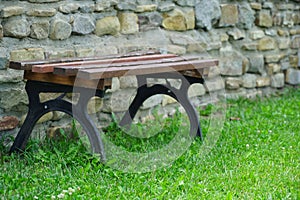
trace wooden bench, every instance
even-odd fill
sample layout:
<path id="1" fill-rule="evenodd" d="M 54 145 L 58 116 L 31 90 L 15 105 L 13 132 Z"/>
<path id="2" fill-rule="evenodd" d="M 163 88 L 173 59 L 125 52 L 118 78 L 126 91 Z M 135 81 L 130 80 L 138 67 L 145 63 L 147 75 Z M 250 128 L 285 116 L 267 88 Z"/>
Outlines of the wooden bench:
<path id="1" fill-rule="evenodd" d="M 145 53 L 133 53 L 126 55 L 115 55 L 103 57 L 77 58 L 68 58 L 57 60 L 23 61 L 19 62 L 11 61 L 9 67 L 18 70 L 24 70 L 24 79 L 27 80 L 25 88 L 29 99 L 29 107 L 27 116 L 12 146 L 10 151 L 22 151 L 25 147 L 34 126 L 41 116 L 49 112 L 54 111 L 59 111 L 64 112 L 72 116 L 81 124 L 87 135 L 94 153 L 99 153 L 104 161 L 105 159 L 105 153 L 99 132 L 87 112 L 87 103 L 93 96 L 104 97 L 105 91 L 111 87 L 113 77 L 119 77 L 133 75 L 137 76 L 138 86 L 137 93 L 128 110 L 120 122 L 120 126 L 125 126 L 130 125 L 138 110 L 145 100 L 154 95 L 158 94 L 162 94 L 170 96 L 177 100 L 185 109 L 190 121 L 190 135 L 194 135 L 202 136 L 198 115 L 188 98 L 187 92 L 190 85 L 194 83 L 204 83 L 204 77 L 208 75 L 210 67 L 218 65 L 218 61 L 213 59 L 209 60 L 202 60 L 195 56 L 186 56 L 182 57 L 172 54 L 158 54 L 155 52 L 149 52 Z M 173 87 L 169 84 L 155 84 L 151 86 L 147 85 L 147 78 L 177 79 L 181 79 L 181 85 L 179 89 Z M 58 98 L 43 102 L 40 101 L 39 93 L 63 93 Z M 81 93 L 77 104 L 62 99 L 66 93 Z"/>

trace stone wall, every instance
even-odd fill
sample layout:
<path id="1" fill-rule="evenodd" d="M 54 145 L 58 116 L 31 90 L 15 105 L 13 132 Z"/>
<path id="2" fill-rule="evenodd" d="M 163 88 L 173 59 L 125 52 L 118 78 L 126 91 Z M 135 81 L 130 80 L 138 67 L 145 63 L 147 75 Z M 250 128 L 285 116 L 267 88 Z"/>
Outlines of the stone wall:
<path id="1" fill-rule="evenodd" d="M 249 96 L 261 95 L 289 85 L 296 86 L 300 84 L 300 4 L 298 0 L 290 1 L 272 0 L 174 0 L 75 0 L 0 0 L 0 118 L 13 115 L 20 119 L 26 112 L 27 99 L 24 89 L 21 72 L 7 69 L 8 60 L 24 60 L 105 55 L 121 53 L 152 48 L 156 48 L 163 52 L 175 53 L 181 55 L 193 53 L 197 53 L 205 57 L 213 57 L 220 59 L 220 65 L 218 69 L 213 69 L 205 87 L 201 85 L 193 86 L 190 92 L 190 96 L 205 96 L 210 91 L 226 89 L 226 97 Z M 116 97 L 129 98 L 125 95 L 136 87 L 136 81 L 134 77 L 113 79 L 114 84 L 110 93 L 112 98 Z M 146 103 L 144 109 L 151 107 L 158 104 L 167 105 L 173 101 L 168 98 L 159 96 Z M 123 105 L 119 102 L 115 104 L 110 100 L 105 100 L 103 109 L 108 112 L 114 109 L 120 110 Z M 43 120 L 46 121 L 58 119 L 56 113 L 51 113 Z M 216 79 L 220 74 L 224 79 Z"/>

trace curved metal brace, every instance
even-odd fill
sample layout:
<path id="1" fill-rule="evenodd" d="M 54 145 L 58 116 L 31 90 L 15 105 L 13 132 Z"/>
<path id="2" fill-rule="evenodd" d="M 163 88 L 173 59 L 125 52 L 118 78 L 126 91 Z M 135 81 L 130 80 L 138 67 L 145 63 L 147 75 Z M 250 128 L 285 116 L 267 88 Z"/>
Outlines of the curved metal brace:
<path id="1" fill-rule="evenodd" d="M 183 79 L 184 78 L 178 77 L 182 80 L 182 84 L 180 89 L 176 89 L 176 88 L 164 85 L 158 84 L 154 85 L 150 87 L 147 86 L 145 77 L 138 77 L 139 85 L 139 89 L 138 87 L 137 93 L 130 106 L 128 110 L 124 115 L 119 124 L 119 125 L 123 127 L 130 126 L 138 110 L 141 106 L 145 100 L 157 94 L 163 94 L 172 97 L 178 101 L 183 107 L 186 111 L 190 121 L 190 135 L 193 136 L 196 134 L 198 136 L 202 139 L 202 133 L 199 118 L 197 112 L 191 103 L 188 97 L 187 93 L 190 83 Z"/>

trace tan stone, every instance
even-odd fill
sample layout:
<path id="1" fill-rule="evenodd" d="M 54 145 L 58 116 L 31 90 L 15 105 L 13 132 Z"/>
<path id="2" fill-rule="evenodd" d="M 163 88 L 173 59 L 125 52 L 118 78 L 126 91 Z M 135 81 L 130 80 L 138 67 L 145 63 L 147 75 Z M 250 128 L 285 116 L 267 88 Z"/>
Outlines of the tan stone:
<path id="1" fill-rule="evenodd" d="M 281 68 L 281 65 L 276 63 L 270 63 L 272 64 L 268 64 L 267 67 L 267 71 L 268 75 L 270 75 L 280 72 Z"/>
<path id="2" fill-rule="evenodd" d="M 107 17 L 100 19 L 96 22 L 96 26 L 95 33 L 97 36 L 110 35 L 114 35 L 118 34 L 121 28 L 121 26 L 118 18 L 114 16 L 111 16 Z"/>
<path id="3" fill-rule="evenodd" d="M 35 9 L 31 10 L 26 13 L 28 16 L 43 17 L 49 17 L 54 16 L 57 12 L 57 10 L 53 8 L 49 8 L 47 9 Z"/>
<path id="4" fill-rule="evenodd" d="M 271 55 L 266 55 L 265 58 L 265 62 L 268 63 L 276 63 L 280 61 L 284 56 L 283 54 L 273 54 Z"/>
<path id="5" fill-rule="evenodd" d="M 173 45 L 168 45 L 167 48 L 168 52 L 171 53 L 179 55 L 184 55 L 186 52 L 186 48 L 182 47 L 183 46 Z"/>
<path id="6" fill-rule="evenodd" d="M 60 58 L 75 57 L 75 51 L 72 49 L 56 49 L 54 50 L 50 50 L 45 53 L 47 58 L 52 59 Z"/>
<path id="7" fill-rule="evenodd" d="M 291 55 L 289 58 L 289 62 L 292 67 L 297 68 L 298 67 L 299 57 L 296 55 Z"/>
<path id="8" fill-rule="evenodd" d="M 251 42 L 253 43 L 249 43 L 243 44 L 242 49 L 250 51 L 254 51 L 257 50 L 258 44 L 255 42 Z"/>
<path id="9" fill-rule="evenodd" d="M 289 36 L 289 31 L 288 30 L 278 29 L 278 35 L 281 36 Z"/>
<path id="10" fill-rule="evenodd" d="M 183 10 L 185 14 L 186 24 L 186 26 L 187 30 L 191 30 L 195 28 L 195 14 L 194 9 L 190 8 L 186 8 Z"/>
<path id="11" fill-rule="evenodd" d="M 76 57 L 90 57 L 94 56 L 94 49 L 86 48 L 80 48 L 75 50 Z"/>
<path id="12" fill-rule="evenodd" d="M 177 102 L 176 99 L 173 98 L 169 96 L 165 95 L 164 94 L 162 101 L 162 106 L 167 106 L 165 105 L 173 104 Z"/>
<path id="13" fill-rule="evenodd" d="M 291 35 L 295 35 L 300 34 L 300 29 L 291 29 L 290 32 Z"/>
<path id="14" fill-rule="evenodd" d="M 40 118 L 37 122 L 37 124 L 39 124 L 50 121 L 51 119 L 52 121 L 53 113 L 51 112 L 49 112 L 47 113 Z M 27 116 L 27 114 L 26 114 L 22 116 L 20 121 L 20 125 L 23 125 Z"/>
<path id="15" fill-rule="evenodd" d="M 133 34 L 138 32 L 139 30 L 138 20 L 138 16 L 134 13 L 128 12 L 122 12 L 118 14 L 118 16 L 120 23 L 121 29 L 121 33 L 126 34 Z"/>
<path id="16" fill-rule="evenodd" d="M 276 48 L 277 44 L 276 45 L 276 40 L 274 38 L 266 36 L 267 37 L 265 37 L 260 40 L 259 39 L 258 45 L 258 49 L 262 51 L 273 50 Z"/>
<path id="17" fill-rule="evenodd" d="M 220 36 L 221 43 L 222 42 L 227 42 L 229 40 L 229 36 L 225 33 L 222 33 Z"/>
<path id="18" fill-rule="evenodd" d="M 170 12 L 166 13 L 163 14 L 164 21 L 163 19 L 162 25 L 165 29 L 169 30 L 182 31 L 186 31 L 187 29 L 186 19 L 184 14 L 181 10 L 177 9 L 174 10 Z"/>
<path id="19" fill-rule="evenodd" d="M 41 48 L 30 48 L 26 49 L 14 50 L 10 52 L 10 60 L 15 61 L 35 60 L 40 60 L 45 58 L 44 55 L 44 50 Z"/>
<path id="20" fill-rule="evenodd" d="M 225 79 L 225 85 L 227 89 L 239 89 L 240 87 L 243 83 L 242 79 L 240 78 L 233 77 L 229 77 Z"/>
<path id="21" fill-rule="evenodd" d="M 251 8 L 255 10 L 261 10 L 262 8 L 262 4 L 261 3 L 257 3 L 253 2 L 254 3 L 250 3 Z"/>
<path id="22" fill-rule="evenodd" d="M 254 40 L 260 39 L 264 37 L 265 35 L 264 31 L 260 30 L 256 30 L 254 31 L 250 31 L 250 38 Z"/>
<path id="23" fill-rule="evenodd" d="M 197 83 L 198 84 L 192 84 L 189 89 L 188 92 L 188 97 L 189 97 L 192 98 L 190 97 L 203 96 L 206 92 L 205 87 L 201 84 Z"/>
<path id="24" fill-rule="evenodd" d="M 148 5 L 138 5 L 136 8 L 136 12 L 141 12 L 139 13 L 146 12 L 152 12 L 156 10 L 157 10 L 157 5 L 155 4 L 152 4 Z"/>
<path id="25" fill-rule="evenodd" d="M 271 82 L 271 81 L 270 77 L 258 77 L 256 81 L 256 86 L 259 87 L 263 87 L 270 86 Z"/>
<path id="26" fill-rule="evenodd" d="M 2 16 L 5 18 L 9 17 L 14 16 L 20 15 L 24 13 L 24 8 L 19 6 L 9 6 L 11 7 L 6 7 L 2 9 Z"/>
<path id="27" fill-rule="evenodd" d="M 291 48 L 294 49 L 299 49 L 300 47 L 300 35 L 298 36 L 294 36 L 292 39 L 291 44 Z"/>
<path id="28" fill-rule="evenodd" d="M 273 23 L 273 21 L 272 17 L 270 13 L 270 11 L 266 10 L 262 11 L 260 11 L 258 17 L 256 21 L 257 25 L 263 27 L 271 27 Z"/>
<path id="29" fill-rule="evenodd" d="M 239 22 L 238 21 L 239 14 L 238 13 L 238 9 L 237 5 L 233 4 L 224 4 L 222 5 L 221 6 L 221 17 L 219 25 L 222 26 L 229 26 L 234 25 Z"/>
<path id="30" fill-rule="evenodd" d="M 89 114 L 93 114 L 99 112 L 103 105 L 103 99 L 98 97 L 93 97 L 88 103 L 87 109 Z"/>

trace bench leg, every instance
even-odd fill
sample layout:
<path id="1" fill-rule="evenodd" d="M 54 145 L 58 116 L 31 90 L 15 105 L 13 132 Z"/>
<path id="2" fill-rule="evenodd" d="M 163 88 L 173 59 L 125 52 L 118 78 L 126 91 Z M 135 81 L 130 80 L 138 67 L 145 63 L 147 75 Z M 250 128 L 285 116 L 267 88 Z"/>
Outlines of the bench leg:
<path id="1" fill-rule="evenodd" d="M 104 151 L 104 147 L 101 138 L 97 129 L 95 125 L 88 115 L 87 108 L 87 104 L 90 98 L 94 96 L 94 93 L 88 90 L 82 90 L 80 96 L 78 103 L 75 105 L 62 99 L 61 97 L 41 103 L 40 101 L 39 94 L 42 92 L 72 92 L 72 87 L 66 87 L 64 86 L 51 84 L 51 85 L 44 83 L 32 81 L 27 81 L 26 86 L 26 91 L 28 96 L 29 102 L 29 108 L 27 116 L 9 152 L 17 152 L 24 151 L 25 148 L 32 131 L 37 121 L 45 114 L 52 111 L 60 111 L 68 114 L 73 117 L 81 124 L 87 135 L 91 144 L 93 154 L 94 153 L 100 153 L 102 161 L 106 160 Z"/>
<path id="2" fill-rule="evenodd" d="M 142 76 L 137 76 L 139 88 L 136 95 L 128 110 L 120 122 L 119 125 L 123 127 L 130 126 L 138 110 L 145 100 L 152 96 L 158 94 L 162 94 L 170 96 L 177 100 L 183 107 L 186 111 L 190 121 L 190 134 L 192 137 L 196 135 L 202 139 L 202 133 L 199 118 L 197 112 L 190 101 L 187 92 L 190 85 L 190 82 L 181 76 L 175 77 L 182 80 L 182 84 L 179 90 L 169 85 L 162 85 L 158 84 L 148 87 L 146 81 L 146 77 Z"/>

